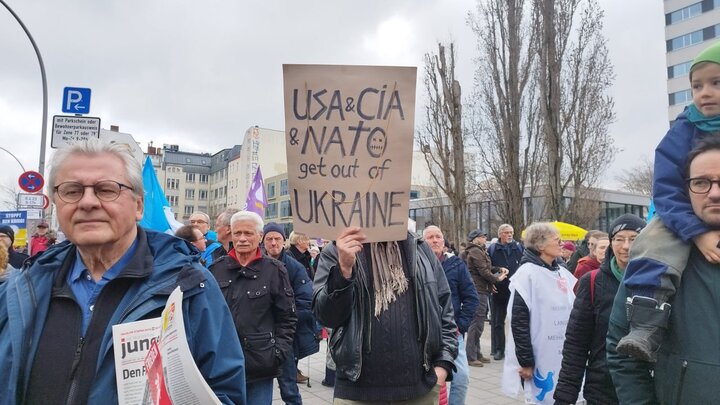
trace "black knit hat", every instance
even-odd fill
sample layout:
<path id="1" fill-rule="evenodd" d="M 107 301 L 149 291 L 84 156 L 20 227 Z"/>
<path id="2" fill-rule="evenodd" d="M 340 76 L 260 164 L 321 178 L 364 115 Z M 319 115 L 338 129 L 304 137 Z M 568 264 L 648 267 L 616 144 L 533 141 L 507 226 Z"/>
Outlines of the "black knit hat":
<path id="1" fill-rule="evenodd" d="M 4 234 L 8 236 L 11 240 L 11 246 L 14 242 L 14 232 L 12 228 L 12 227 L 5 225 L 1 226 L 0 227 L 0 234 Z"/>
<path id="2" fill-rule="evenodd" d="M 282 239 L 287 239 L 285 234 L 284 229 L 280 224 L 273 222 L 268 222 L 263 229 L 263 239 L 264 241 L 264 236 L 268 234 L 270 232 L 277 232 L 284 238 Z"/>
<path id="3" fill-rule="evenodd" d="M 632 214 L 623 214 L 614 221 L 610 226 L 609 231 L 609 236 L 611 240 L 618 232 L 625 230 L 630 230 L 634 231 L 639 232 L 646 226 L 646 222 L 642 219 L 636 215 Z"/>

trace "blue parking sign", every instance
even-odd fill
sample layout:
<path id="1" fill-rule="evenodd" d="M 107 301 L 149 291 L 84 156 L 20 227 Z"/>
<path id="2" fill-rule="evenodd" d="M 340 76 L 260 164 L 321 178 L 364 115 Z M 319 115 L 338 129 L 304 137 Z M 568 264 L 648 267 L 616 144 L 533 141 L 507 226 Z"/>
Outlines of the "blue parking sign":
<path id="1" fill-rule="evenodd" d="M 74 114 L 89 114 L 90 110 L 91 89 L 87 88 L 65 87 L 63 93 L 62 112 Z"/>

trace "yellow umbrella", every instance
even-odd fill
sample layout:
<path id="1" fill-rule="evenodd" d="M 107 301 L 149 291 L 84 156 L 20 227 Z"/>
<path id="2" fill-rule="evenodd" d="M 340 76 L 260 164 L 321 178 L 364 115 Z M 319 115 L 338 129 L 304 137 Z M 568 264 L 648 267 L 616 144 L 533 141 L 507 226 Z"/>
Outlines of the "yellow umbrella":
<path id="1" fill-rule="evenodd" d="M 572 224 L 556 221 L 550 223 L 553 225 L 559 230 L 561 239 L 564 240 L 576 241 L 584 238 L 587 232 L 588 231 L 584 229 Z M 524 238 L 525 234 L 525 230 L 523 230 L 520 236 Z"/>

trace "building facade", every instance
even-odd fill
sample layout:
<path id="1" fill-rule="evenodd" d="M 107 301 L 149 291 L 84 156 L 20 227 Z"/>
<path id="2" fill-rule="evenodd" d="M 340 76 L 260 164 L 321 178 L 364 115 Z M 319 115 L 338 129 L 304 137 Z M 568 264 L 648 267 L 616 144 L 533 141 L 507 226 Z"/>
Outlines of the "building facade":
<path id="1" fill-rule="evenodd" d="M 626 213 L 634 214 L 643 218 L 647 218 L 650 198 L 644 195 L 611 190 L 597 189 L 598 200 L 598 217 L 594 224 L 588 228 L 607 231 L 611 223 L 618 217 Z M 498 228 L 504 221 L 498 216 L 496 207 L 497 202 L 480 194 L 476 194 L 468 197 L 466 223 L 469 229 L 481 229 L 488 233 L 490 238 L 494 237 Z M 416 224 L 417 229 L 421 230 L 430 225 L 442 226 L 447 223 L 452 210 L 447 198 L 440 197 L 411 200 L 409 216 Z M 545 220 L 552 221 L 555 219 L 542 218 L 542 208 L 544 204 L 544 197 L 540 195 L 530 196 L 529 190 L 526 190 L 523 206 L 524 220 L 526 224 L 534 221 Z M 567 190 L 565 199 L 570 200 L 571 190 Z"/>
<path id="2" fill-rule="evenodd" d="M 665 22 L 666 56 L 667 65 L 668 111 L 669 121 L 673 121 L 692 100 L 689 78 L 689 71 L 694 57 L 702 50 L 714 42 L 720 40 L 720 0 L 664 0 Z"/>

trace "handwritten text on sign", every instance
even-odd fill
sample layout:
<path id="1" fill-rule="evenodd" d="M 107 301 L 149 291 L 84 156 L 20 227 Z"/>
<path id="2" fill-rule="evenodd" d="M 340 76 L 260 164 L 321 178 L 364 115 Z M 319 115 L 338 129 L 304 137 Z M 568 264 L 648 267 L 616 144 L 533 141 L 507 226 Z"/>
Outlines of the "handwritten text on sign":
<path id="1" fill-rule="evenodd" d="M 335 239 L 342 229 L 351 226 L 363 227 L 369 241 L 396 240 L 406 238 L 414 124 L 416 68 L 394 67 L 299 65 L 284 65 L 286 132 L 289 184 L 295 229 L 311 236 Z"/>

